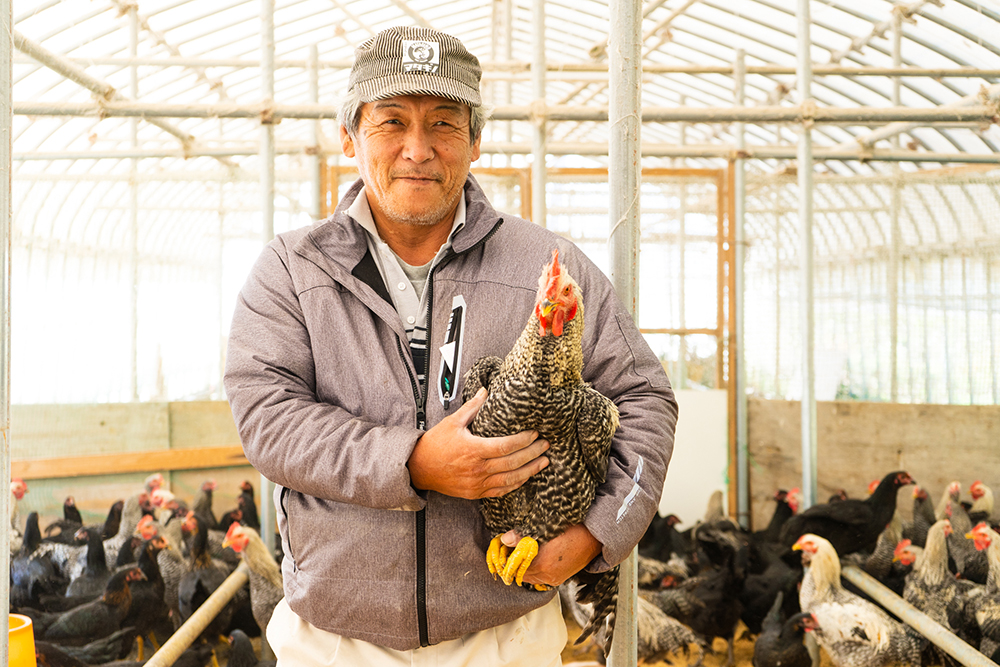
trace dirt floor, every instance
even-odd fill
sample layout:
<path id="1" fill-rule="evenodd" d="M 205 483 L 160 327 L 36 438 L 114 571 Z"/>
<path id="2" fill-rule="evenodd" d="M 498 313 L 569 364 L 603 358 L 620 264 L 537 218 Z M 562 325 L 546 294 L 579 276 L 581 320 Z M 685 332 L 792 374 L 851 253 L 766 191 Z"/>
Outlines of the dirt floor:
<path id="1" fill-rule="evenodd" d="M 605 664 L 599 660 L 599 648 L 588 642 L 576 647 L 573 643 L 582 630 L 571 620 L 567 620 L 569 640 L 562 656 L 564 667 L 596 667 Z M 736 640 L 734 647 L 736 667 L 752 667 L 754 640 L 747 637 Z M 712 647 L 714 654 L 706 652 L 702 663 L 704 667 L 722 667 L 727 661 L 727 643 L 721 639 L 716 639 Z M 653 663 L 639 663 L 649 667 L 693 667 L 697 662 L 699 656 L 696 650 L 692 650 L 691 655 L 686 657 L 682 654 L 673 658 L 671 662 L 661 661 Z M 824 651 L 821 655 L 820 667 L 833 667 Z M 739 624 L 736 637 L 743 637 L 745 633 L 745 625 Z"/>

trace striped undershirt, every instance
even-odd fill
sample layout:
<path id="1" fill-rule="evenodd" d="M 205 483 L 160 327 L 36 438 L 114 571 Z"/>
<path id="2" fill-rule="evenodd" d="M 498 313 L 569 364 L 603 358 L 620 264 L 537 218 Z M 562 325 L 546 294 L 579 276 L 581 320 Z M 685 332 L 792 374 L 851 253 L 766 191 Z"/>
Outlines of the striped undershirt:
<path id="1" fill-rule="evenodd" d="M 422 394 L 427 386 L 426 376 L 428 347 L 427 334 L 428 304 L 426 285 L 429 272 L 451 247 L 453 235 L 465 224 L 466 208 L 464 197 L 460 197 L 451 232 L 448 239 L 441 247 L 433 259 L 423 266 L 412 266 L 403 262 L 380 237 L 369 206 L 364 186 L 347 211 L 348 215 L 368 232 L 368 246 L 392 299 L 393 304 L 402 321 L 408 339 Z"/>

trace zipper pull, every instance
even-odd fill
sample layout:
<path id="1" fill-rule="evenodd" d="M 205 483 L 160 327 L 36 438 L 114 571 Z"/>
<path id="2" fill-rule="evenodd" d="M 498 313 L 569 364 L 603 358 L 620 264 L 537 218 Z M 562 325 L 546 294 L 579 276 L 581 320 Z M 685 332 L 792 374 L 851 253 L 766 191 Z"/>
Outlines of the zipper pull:
<path id="1" fill-rule="evenodd" d="M 418 409 L 417 416 L 417 426 L 419 430 L 424 430 L 426 426 L 426 417 L 425 413 L 422 409 Z"/>

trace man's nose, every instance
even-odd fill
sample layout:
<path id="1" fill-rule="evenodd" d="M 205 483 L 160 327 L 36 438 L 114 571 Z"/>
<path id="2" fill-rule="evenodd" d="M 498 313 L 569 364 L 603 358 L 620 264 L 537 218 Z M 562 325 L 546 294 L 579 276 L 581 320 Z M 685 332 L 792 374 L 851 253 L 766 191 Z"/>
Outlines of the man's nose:
<path id="1" fill-rule="evenodd" d="M 433 143 L 433 138 L 429 132 L 423 127 L 416 125 L 408 128 L 403 138 L 404 143 L 403 150 L 403 157 L 413 162 L 420 163 L 433 159 L 435 155 Z"/>

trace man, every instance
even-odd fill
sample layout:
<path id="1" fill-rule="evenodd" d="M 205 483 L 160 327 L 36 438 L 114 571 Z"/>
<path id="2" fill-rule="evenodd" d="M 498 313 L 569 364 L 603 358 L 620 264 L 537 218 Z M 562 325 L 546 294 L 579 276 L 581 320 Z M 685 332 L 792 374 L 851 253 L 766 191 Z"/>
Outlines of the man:
<path id="1" fill-rule="evenodd" d="M 583 568 L 602 572 L 624 559 L 641 537 L 656 509 L 671 452 L 677 409 L 667 377 L 600 272 L 575 246 L 536 225 L 495 211 L 468 170 L 478 155 L 485 116 L 479 90 L 480 64 L 456 38 L 424 28 L 390 28 L 359 46 L 340 118 L 344 154 L 355 159 L 361 176 L 328 220 L 277 237 L 263 252 L 241 293 L 231 329 L 225 385 L 247 457 L 260 472 L 278 485 L 274 494 L 282 543 L 285 599 L 276 609 L 266 634 L 282 666 L 332 664 L 557 665 L 567 637 L 555 591 L 541 592 L 494 581 L 486 566 L 487 535 L 475 499 L 506 494 L 547 465 L 546 444 L 533 431 L 492 439 L 473 436 L 467 428 L 486 396 L 460 404 L 461 376 L 478 357 L 507 354 L 532 311 L 539 272 L 557 246 L 561 262 L 582 286 L 586 315 L 584 379 L 615 401 L 622 413 L 605 485 L 601 486 L 585 523 L 544 544 L 523 579 L 529 584 L 558 585 Z"/>

